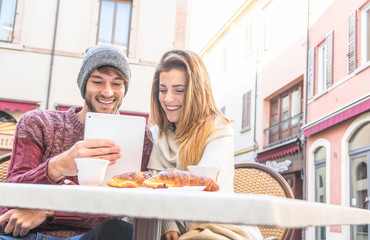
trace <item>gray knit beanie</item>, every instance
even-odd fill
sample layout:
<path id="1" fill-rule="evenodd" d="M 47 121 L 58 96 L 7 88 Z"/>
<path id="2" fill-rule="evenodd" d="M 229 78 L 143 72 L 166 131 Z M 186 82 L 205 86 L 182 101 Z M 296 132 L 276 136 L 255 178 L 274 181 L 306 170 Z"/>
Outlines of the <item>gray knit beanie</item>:
<path id="1" fill-rule="evenodd" d="M 128 89 L 131 74 L 127 58 L 124 52 L 120 49 L 112 45 L 97 45 L 88 48 L 85 53 L 80 71 L 78 76 L 77 83 L 80 89 L 82 97 L 85 97 L 86 88 L 86 84 L 88 79 L 93 71 L 99 67 L 104 66 L 110 66 L 115 68 L 121 72 L 127 79 L 127 83 L 125 87 L 125 96 Z"/>

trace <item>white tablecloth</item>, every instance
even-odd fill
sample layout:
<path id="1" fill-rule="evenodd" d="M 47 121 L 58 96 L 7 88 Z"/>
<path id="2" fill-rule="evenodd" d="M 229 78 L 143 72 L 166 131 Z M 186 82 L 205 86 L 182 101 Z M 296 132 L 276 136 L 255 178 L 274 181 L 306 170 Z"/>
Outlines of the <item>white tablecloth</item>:
<path id="1" fill-rule="evenodd" d="M 370 211 L 354 208 L 303 201 L 263 195 L 239 194 L 224 194 L 215 192 L 185 191 L 168 190 L 164 189 L 158 190 L 144 188 L 136 189 L 121 189 L 106 187 L 91 187 L 87 186 L 22 184 L 0 183 L 0 206 L 55 210 L 59 211 L 127 216 L 146 219 L 169 219 L 255 225 L 264 225 L 294 228 L 311 226 L 334 225 L 370 224 Z"/>

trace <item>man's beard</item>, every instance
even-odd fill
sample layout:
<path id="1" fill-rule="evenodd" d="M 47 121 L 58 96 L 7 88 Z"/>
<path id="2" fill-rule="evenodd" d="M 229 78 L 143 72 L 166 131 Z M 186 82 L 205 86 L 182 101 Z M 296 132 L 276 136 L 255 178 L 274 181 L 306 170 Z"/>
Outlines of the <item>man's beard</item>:
<path id="1" fill-rule="evenodd" d="M 98 111 L 92 103 L 92 102 L 91 98 L 86 98 L 88 99 L 85 99 L 86 104 L 90 111 L 93 112 L 98 112 Z M 115 106 L 110 113 L 116 113 L 121 105 L 122 104 L 122 100 L 124 99 L 121 98 L 116 100 L 116 104 Z"/>

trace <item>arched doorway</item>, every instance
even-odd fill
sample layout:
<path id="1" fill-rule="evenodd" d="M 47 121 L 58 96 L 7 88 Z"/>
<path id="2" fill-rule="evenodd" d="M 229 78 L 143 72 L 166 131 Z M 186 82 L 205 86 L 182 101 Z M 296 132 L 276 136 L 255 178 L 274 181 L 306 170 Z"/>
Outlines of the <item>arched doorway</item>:
<path id="1" fill-rule="evenodd" d="M 348 147 L 350 166 L 350 206 L 360 208 L 365 208 L 369 209 L 368 203 L 369 197 L 370 178 L 367 177 L 370 172 L 370 122 L 367 122 L 357 129 L 351 137 L 348 143 Z M 351 227 L 351 240 L 370 240 L 369 232 L 369 225 L 358 225 Z"/>

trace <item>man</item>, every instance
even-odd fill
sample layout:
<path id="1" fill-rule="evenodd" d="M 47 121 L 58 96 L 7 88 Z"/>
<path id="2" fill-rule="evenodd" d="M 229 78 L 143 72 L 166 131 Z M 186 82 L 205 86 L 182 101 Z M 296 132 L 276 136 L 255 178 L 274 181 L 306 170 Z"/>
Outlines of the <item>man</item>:
<path id="1" fill-rule="evenodd" d="M 77 169 L 74 159 L 78 157 L 85 157 L 106 159 L 111 161 L 110 165 L 115 163 L 121 156 L 119 147 L 113 141 L 105 140 L 83 140 L 85 117 L 86 113 L 90 111 L 95 112 L 116 114 L 128 89 L 131 74 L 126 56 L 120 49 L 109 45 L 98 45 L 87 49 L 85 54 L 77 81 L 84 101 L 83 107 L 71 107 L 67 112 L 57 111 L 34 110 L 22 116 L 18 123 L 15 134 L 13 150 L 6 182 L 44 184 L 63 184 L 67 180 L 77 183 Z M 0 239 L 13 239 L 12 236 L 21 236 L 34 237 L 29 232 L 65 238 L 81 234 L 107 220 L 117 218 L 108 216 L 98 216 L 39 210 L 13 209 L 0 208 L 0 224 L 3 224 L 3 230 Z M 145 167 L 151 150 L 151 141 L 146 138 L 144 143 L 143 158 L 143 167 Z M 35 237 L 26 239 L 38 239 Z"/>

